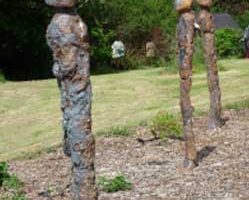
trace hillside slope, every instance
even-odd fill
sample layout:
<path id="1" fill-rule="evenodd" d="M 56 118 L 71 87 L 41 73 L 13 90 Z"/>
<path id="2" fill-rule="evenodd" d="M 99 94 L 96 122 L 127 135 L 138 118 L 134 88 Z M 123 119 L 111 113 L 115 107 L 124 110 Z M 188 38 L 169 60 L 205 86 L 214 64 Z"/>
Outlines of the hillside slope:
<path id="1" fill-rule="evenodd" d="M 44 150 L 60 144 L 61 140 L 61 130 L 60 121 L 61 115 L 59 107 L 59 93 L 54 79 L 53 80 L 21 82 L 8 82 L 0 85 L 0 160 L 7 160 L 19 157 L 35 152 Z M 150 119 L 161 109 L 178 112 L 179 90 L 179 79 L 178 74 L 167 74 L 162 68 L 153 69 L 123 72 L 125 73 L 96 76 L 92 76 L 93 88 L 93 127 L 94 132 L 98 132 L 114 126 L 132 126 Z M 249 60 L 224 60 L 219 63 L 225 70 L 220 73 L 223 105 L 247 99 L 249 99 Z M 208 111 L 209 99 L 205 73 L 194 74 L 193 81 L 192 99 L 196 109 L 196 113 Z"/>

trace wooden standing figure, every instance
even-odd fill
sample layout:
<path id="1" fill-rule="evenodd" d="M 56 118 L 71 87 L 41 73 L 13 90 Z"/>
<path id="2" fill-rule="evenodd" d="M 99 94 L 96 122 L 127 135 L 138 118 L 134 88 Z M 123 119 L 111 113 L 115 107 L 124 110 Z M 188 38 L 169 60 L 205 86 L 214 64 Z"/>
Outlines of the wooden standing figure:
<path id="1" fill-rule="evenodd" d="M 178 57 L 180 80 L 180 103 L 184 130 L 186 149 L 184 165 L 187 168 L 194 168 L 197 164 L 197 152 L 196 152 L 194 136 L 192 128 L 193 124 L 192 119 L 194 108 L 191 103 L 190 95 L 192 84 L 192 62 L 194 51 L 194 36 L 196 19 L 195 14 L 191 9 L 193 0 L 176 0 L 176 10 L 180 13 L 179 22 L 177 28 L 178 50 Z M 214 28 L 213 17 L 209 10 L 213 0 L 198 0 L 201 10 L 198 20 L 201 30 L 203 42 L 205 57 L 207 68 L 209 92 L 210 92 L 210 101 L 209 128 L 213 129 L 221 127 L 224 123 L 224 121 L 221 117 L 221 94 L 219 84 L 216 53 L 214 39 Z"/>
<path id="2" fill-rule="evenodd" d="M 196 163 L 196 159 L 197 155 L 195 145 L 194 136 L 192 128 L 193 124 L 192 119 L 194 108 L 191 104 L 190 94 L 192 83 L 192 61 L 194 50 L 194 33 L 195 13 L 191 10 L 192 0 L 185 0 L 181 1 L 177 0 L 176 4 L 176 8 L 180 15 L 179 22 L 177 28 L 178 50 L 178 56 L 180 80 L 180 104 L 183 121 L 184 134 L 185 138 L 185 156 L 184 167 L 191 168 L 195 167 Z"/>
<path id="3" fill-rule="evenodd" d="M 48 27 L 46 36 L 48 44 L 53 52 L 54 65 L 53 66 L 53 72 L 57 80 L 61 95 L 61 109 L 63 113 L 64 147 L 65 154 L 71 158 L 72 164 L 72 192 L 74 200 L 97 200 L 98 196 L 95 184 L 95 170 L 94 166 L 95 152 L 95 142 L 91 128 L 91 96 L 92 94 L 89 73 L 90 62 L 89 57 L 89 52 L 88 33 L 86 24 L 81 19 L 75 10 L 76 0 L 44 0 L 47 4 L 56 8 L 56 13 Z"/>
<path id="4" fill-rule="evenodd" d="M 205 59 L 207 70 L 207 74 L 208 84 L 210 95 L 210 105 L 209 120 L 209 124 L 208 124 L 210 129 L 215 129 L 221 127 L 225 123 L 224 119 L 221 118 L 221 93 L 219 83 L 218 71 L 217 62 L 217 58 L 215 46 L 215 29 L 212 12 L 211 14 L 210 9 L 210 8 L 212 4 L 212 0 L 197 0 L 198 3 L 201 8 L 201 10 L 198 17 L 198 23 L 200 26 L 202 36 L 204 52 L 205 54 Z"/>

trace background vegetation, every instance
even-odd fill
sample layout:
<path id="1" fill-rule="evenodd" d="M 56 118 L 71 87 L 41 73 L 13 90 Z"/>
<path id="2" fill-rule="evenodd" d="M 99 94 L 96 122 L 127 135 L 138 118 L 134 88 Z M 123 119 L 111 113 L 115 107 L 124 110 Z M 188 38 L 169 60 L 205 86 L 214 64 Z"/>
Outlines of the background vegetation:
<path id="1" fill-rule="evenodd" d="M 156 42 L 159 49 L 159 59 L 151 66 L 166 66 L 176 58 L 171 55 L 175 53 L 175 29 L 177 17 L 172 0 L 86 0 L 79 0 L 78 12 L 88 25 L 91 38 L 92 52 L 92 69 L 94 73 L 112 72 L 116 65 L 111 65 L 110 50 L 110 46 L 114 40 L 122 40 L 125 44 L 127 48 L 127 55 L 124 61 L 124 69 L 129 69 L 140 68 L 148 64 L 144 58 L 145 52 L 145 43 L 151 40 Z M 51 77 L 51 56 L 44 37 L 47 26 L 53 14 L 53 9 L 45 5 L 44 0 L 21 0 L 17 1 L 13 0 L 0 0 L 0 15 L 1 19 L 0 24 L 0 81 L 4 80 L 3 74 L 6 79 L 13 80 L 41 79 Z M 248 25 L 249 17 L 248 11 L 249 3 L 247 0 L 216 0 L 213 7 L 213 11 L 218 12 L 222 12 L 226 11 L 236 16 L 243 29 Z M 234 49 L 239 47 L 239 42 L 235 47 L 234 36 L 232 39 L 232 50 L 224 54 L 222 50 L 221 57 L 230 56 L 240 56 L 239 50 Z M 202 60 L 198 56 L 196 60 Z M 236 38 L 240 37 L 236 34 Z"/>
<path id="2" fill-rule="evenodd" d="M 165 129 L 163 124 L 169 124 L 178 134 L 179 126 L 174 117 L 168 116 L 166 112 L 178 114 L 179 110 L 179 75 L 176 73 L 169 73 L 163 68 L 149 68 L 151 69 L 135 70 L 122 73 L 92 76 L 93 90 L 93 131 L 99 135 L 110 136 L 129 136 L 134 133 L 135 128 L 141 124 L 151 124 L 151 128 L 164 138 L 160 131 Z M 61 143 L 61 127 L 60 122 L 61 116 L 61 112 L 59 108 L 59 92 L 54 78 L 49 80 L 17 82 L 8 81 L 4 84 L 0 84 L 0 160 L 8 160 L 20 157 L 32 157 L 36 152 L 52 151 L 54 147 L 58 147 Z M 229 59 L 221 61 L 217 65 L 223 66 L 223 70 L 219 72 L 222 92 L 222 102 L 223 106 L 227 105 L 231 108 L 247 106 L 249 97 L 248 87 L 249 81 L 248 77 L 249 71 L 248 64 L 248 60 Z M 197 114 L 207 112 L 209 108 L 209 95 L 206 77 L 206 72 L 204 71 L 193 75 L 193 88 L 191 92 L 191 98 Z M 167 115 L 156 115 L 161 111 L 165 111 Z M 165 132 L 170 136 L 172 133 Z"/>

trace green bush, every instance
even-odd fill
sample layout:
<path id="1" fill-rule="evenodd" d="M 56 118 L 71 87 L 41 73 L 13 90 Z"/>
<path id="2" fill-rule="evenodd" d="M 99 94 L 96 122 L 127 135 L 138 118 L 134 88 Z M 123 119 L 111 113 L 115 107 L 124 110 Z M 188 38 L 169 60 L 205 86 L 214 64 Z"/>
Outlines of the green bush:
<path id="1" fill-rule="evenodd" d="M 237 21 L 238 21 L 241 27 L 241 28 L 245 29 L 248 25 L 249 27 L 249 11 L 246 11 L 244 14 L 240 15 L 237 17 Z"/>
<path id="2" fill-rule="evenodd" d="M 243 54 L 243 46 L 241 42 L 241 41 L 243 34 L 241 30 L 231 29 L 225 28 L 227 29 L 218 29 L 215 34 L 216 38 L 216 46 L 218 55 L 220 58 L 233 57 L 241 57 Z"/>
<path id="3" fill-rule="evenodd" d="M 121 0 L 117 0 L 113 1 L 109 0 L 102 1 L 96 0 L 92 0 L 88 1 L 80 0 L 79 14 L 80 14 L 88 25 L 91 39 L 92 53 L 92 59 L 94 71 L 106 71 L 95 69 L 100 67 L 102 68 L 109 64 L 110 66 L 110 57 L 111 43 L 115 40 L 121 40 L 125 45 L 127 50 L 122 65 L 122 69 L 133 69 L 140 68 L 140 66 L 146 64 L 145 53 L 145 48 L 146 42 L 153 40 L 152 32 L 156 27 L 162 30 L 163 35 L 169 43 L 162 50 L 168 52 L 163 55 L 168 58 L 172 50 L 171 46 L 172 38 L 174 38 L 177 16 L 177 14 L 173 8 L 173 2 L 170 0 L 143 0 L 139 1 Z"/>
<path id="4" fill-rule="evenodd" d="M 199 35 L 195 39 L 194 44 L 195 42 L 195 50 L 194 52 L 192 64 L 193 66 L 192 71 L 193 69 L 193 73 L 202 73 L 206 71 L 205 56 L 203 48 L 202 39 Z M 178 58 L 176 54 L 177 53 L 172 53 L 170 57 L 170 60 L 163 66 L 166 66 L 166 68 L 165 68 L 167 73 L 178 73 L 179 69 L 178 68 Z M 219 71 L 223 71 L 225 70 L 224 66 L 222 66 L 219 62 L 218 69 L 219 67 Z"/>
<path id="5" fill-rule="evenodd" d="M 193 72 L 196 73 L 205 71 L 206 68 L 205 63 L 204 51 L 203 49 L 202 38 L 198 36 L 195 39 L 195 49 L 193 59 Z"/>
<path id="6" fill-rule="evenodd" d="M 111 46 L 115 36 L 115 32 L 111 30 L 104 30 L 104 28 L 98 23 L 97 22 L 97 26 L 91 29 L 90 32 L 92 39 L 91 58 L 93 59 L 94 63 L 98 65 L 109 64 L 111 57 Z"/>
<path id="7" fill-rule="evenodd" d="M 3 187 L 5 192 L 1 198 L 1 200 L 26 200 L 25 194 L 24 194 L 22 190 L 23 184 L 16 176 L 12 175 L 9 174 L 8 169 L 8 164 L 5 162 L 0 162 L 0 187 Z"/>
<path id="8" fill-rule="evenodd" d="M 109 193 L 113 193 L 122 190 L 128 190 L 132 189 L 132 184 L 127 178 L 122 175 L 118 175 L 120 176 L 117 176 L 112 179 L 108 178 L 104 176 L 100 177 L 98 181 L 98 185 L 100 186 L 102 190 Z"/>
<path id="9" fill-rule="evenodd" d="M 9 192 L 11 193 L 7 193 L 3 195 L 0 199 L 1 200 L 27 200 L 27 199 L 23 193 L 21 192 Z"/>
<path id="10" fill-rule="evenodd" d="M 8 170 L 8 166 L 6 162 L 0 162 L 0 186 L 2 186 L 4 181 L 9 178 Z"/>
<path id="11" fill-rule="evenodd" d="M 43 1 L 31 0 L 17 0 L 19 1 L 10 0 L 8 1 L 1 1 L 0 12 L 0 28 L 1 26 L 0 35 L 0 53 L 1 61 L 0 59 L 1 66 L 7 78 L 13 80 L 20 80 L 52 77 L 51 66 L 48 61 L 51 59 L 51 54 L 46 43 L 45 32 L 45 28 L 49 23 L 53 10 L 47 6 Z"/>
<path id="12" fill-rule="evenodd" d="M 23 185 L 23 181 L 22 183 L 16 176 L 12 175 L 10 176 L 4 180 L 3 185 L 2 183 L 3 187 L 16 190 L 20 189 Z"/>
<path id="13" fill-rule="evenodd" d="M 150 124 L 150 129 L 153 135 L 155 135 L 155 137 L 159 137 L 162 139 L 172 138 L 176 139 L 180 139 L 183 137 L 182 133 L 183 133 L 181 121 L 179 117 L 165 111 L 160 111 L 153 119 L 151 125 Z"/>

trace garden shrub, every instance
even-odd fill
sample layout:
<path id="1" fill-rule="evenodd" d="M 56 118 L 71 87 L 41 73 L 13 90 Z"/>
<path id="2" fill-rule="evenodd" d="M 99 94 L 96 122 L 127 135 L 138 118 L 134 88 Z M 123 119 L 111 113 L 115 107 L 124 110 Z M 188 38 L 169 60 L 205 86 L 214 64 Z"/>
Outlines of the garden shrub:
<path id="1" fill-rule="evenodd" d="M 227 29 L 220 29 L 216 30 L 215 37 L 216 35 L 216 47 L 218 55 L 220 58 L 233 57 L 241 57 L 243 53 L 243 45 L 241 41 L 243 34 L 241 30 L 233 29 L 225 28 Z"/>
<path id="2" fill-rule="evenodd" d="M 100 186 L 103 191 L 110 193 L 116 192 L 122 190 L 128 190 L 132 189 L 132 184 L 127 178 L 122 175 L 120 175 L 113 178 L 113 179 L 105 177 L 105 176 L 100 177 L 98 181 L 98 185 Z"/>
<path id="3" fill-rule="evenodd" d="M 245 11 L 245 13 L 241 15 L 240 14 L 237 18 L 237 22 L 238 21 L 242 29 L 243 28 L 244 29 L 249 26 L 249 11 Z"/>
<path id="4" fill-rule="evenodd" d="M 25 194 L 22 192 L 23 182 L 13 175 L 10 175 L 8 171 L 8 164 L 5 162 L 0 162 L 0 188 L 2 187 L 4 192 L 2 196 L 1 195 L 1 200 L 26 200 Z"/>
<path id="5" fill-rule="evenodd" d="M 183 133 L 182 126 L 180 117 L 177 116 L 165 111 L 160 111 L 152 120 L 152 122 L 150 126 L 150 129 L 153 135 L 162 139 L 172 138 L 173 139 L 180 139 L 184 136 L 182 135 Z"/>
<path id="6" fill-rule="evenodd" d="M 115 32 L 111 30 L 106 30 L 98 23 L 97 22 L 97 26 L 91 29 L 90 32 L 92 40 L 91 57 L 95 64 L 97 64 L 99 67 L 100 63 L 102 65 L 109 64 L 109 63 L 111 59 L 112 50 L 111 49 L 111 45 L 113 41 L 115 36 Z"/>
<path id="7" fill-rule="evenodd" d="M 80 0 L 79 13 L 87 23 L 89 27 L 91 41 L 93 70 L 107 65 L 111 65 L 109 57 L 111 49 L 111 45 L 114 40 L 121 40 L 125 45 L 127 50 L 126 52 L 126 56 L 123 60 L 123 69 L 135 69 L 146 64 L 145 53 L 145 46 L 148 41 L 153 40 L 152 32 L 156 28 L 162 29 L 162 33 L 165 38 L 165 41 L 160 40 L 160 50 L 163 57 L 168 58 L 172 51 L 171 44 L 174 37 L 177 18 L 177 14 L 174 9 L 173 2 L 170 0 L 167 1 L 163 0 L 143 0 L 139 1 L 121 0 L 117 0 L 113 1 L 109 0 L 102 1 L 96 0 L 92 0 L 88 1 Z M 111 66 L 115 69 L 115 64 Z"/>
<path id="8" fill-rule="evenodd" d="M 0 162 L 0 186 L 2 186 L 4 181 L 8 178 L 9 178 L 8 170 L 8 166 L 6 162 Z"/>
<path id="9" fill-rule="evenodd" d="M 206 68 L 205 63 L 204 51 L 203 49 L 202 38 L 198 36 L 195 39 L 195 49 L 193 57 L 193 72 L 196 73 L 205 71 Z"/>

